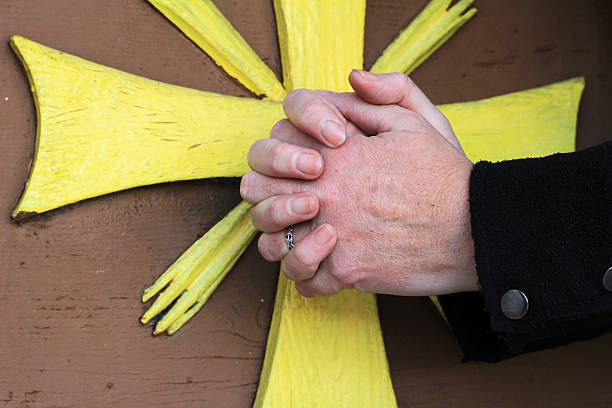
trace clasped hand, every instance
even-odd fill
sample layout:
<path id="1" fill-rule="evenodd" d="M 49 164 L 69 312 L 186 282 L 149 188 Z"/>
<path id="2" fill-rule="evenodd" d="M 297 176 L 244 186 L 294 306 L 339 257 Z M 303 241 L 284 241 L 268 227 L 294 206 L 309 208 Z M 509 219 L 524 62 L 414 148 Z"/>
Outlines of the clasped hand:
<path id="1" fill-rule="evenodd" d="M 253 170 L 243 177 L 241 187 L 242 198 L 253 205 L 252 222 L 262 232 L 257 247 L 267 261 L 282 261 L 283 273 L 296 283 L 296 288 L 303 296 L 330 295 L 348 288 L 369 292 L 402 295 L 435 295 L 477 289 L 473 242 L 470 229 L 469 196 L 469 180 L 472 164 L 465 155 L 448 121 L 409 78 L 402 74 L 373 74 L 354 70 L 348 78 L 355 93 L 338 93 L 300 89 L 287 96 L 283 106 L 287 118 L 277 122 L 270 132 L 270 138 L 257 141 L 248 152 L 248 163 Z M 283 231 L 295 224 L 293 234 L 294 249 L 289 250 Z"/>

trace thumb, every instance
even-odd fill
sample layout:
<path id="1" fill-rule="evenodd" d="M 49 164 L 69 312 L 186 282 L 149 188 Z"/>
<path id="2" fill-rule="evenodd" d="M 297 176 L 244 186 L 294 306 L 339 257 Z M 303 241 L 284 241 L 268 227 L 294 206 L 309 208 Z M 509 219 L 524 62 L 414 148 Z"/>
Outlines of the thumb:
<path id="1" fill-rule="evenodd" d="M 447 119 L 408 76 L 400 73 L 392 73 L 374 74 L 359 70 L 353 70 L 349 76 L 350 83 L 358 96 L 369 103 L 377 105 L 388 105 L 395 104 L 419 114 L 425 119 L 446 139 L 454 146 L 461 150 L 460 145 Z"/>

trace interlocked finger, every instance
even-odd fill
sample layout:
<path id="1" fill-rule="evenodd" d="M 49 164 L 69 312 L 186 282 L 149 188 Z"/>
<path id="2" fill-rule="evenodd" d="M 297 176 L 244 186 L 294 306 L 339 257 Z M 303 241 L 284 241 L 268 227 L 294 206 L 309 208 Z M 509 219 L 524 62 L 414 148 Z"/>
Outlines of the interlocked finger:
<path id="1" fill-rule="evenodd" d="M 294 248 L 288 252 L 284 258 L 282 267 L 283 271 L 288 278 L 297 282 L 310 279 L 314 276 L 320 263 L 331 253 L 336 244 L 337 236 L 335 229 L 330 224 L 324 224 L 319 226 L 300 241 L 296 243 Z"/>
<path id="2" fill-rule="evenodd" d="M 241 181 L 240 190 L 241 195 L 244 200 L 251 204 L 256 204 L 270 197 L 281 195 L 290 195 L 302 192 L 308 190 L 309 182 L 292 179 L 269 177 L 254 171 L 251 171 L 244 175 Z"/>
<path id="3" fill-rule="evenodd" d="M 354 93 L 338 93 L 327 91 L 316 91 L 318 95 L 334 104 L 343 115 L 368 135 L 375 135 L 398 130 L 403 130 L 419 128 L 424 122 L 431 126 L 421 115 L 409 109 L 403 108 L 397 105 L 373 105 L 364 101 Z"/>
<path id="4" fill-rule="evenodd" d="M 254 170 L 262 174 L 273 177 L 280 177 L 304 179 L 314 179 L 320 176 L 323 170 L 323 161 L 319 152 L 315 150 L 303 147 L 290 143 L 286 143 L 276 139 L 270 138 L 259 140 L 252 145 L 248 154 L 248 162 L 250 167 Z"/>
<path id="5" fill-rule="evenodd" d="M 346 138 L 347 134 L 346 120 L 334 105 L 311 90 L 305 89 L 299 89 L 290 93 L 285 99 L 283 105 L 284 112 L 293 125 L 322 143 L 329 147 L 336 147 L 342 144 Z"/>
<path id="6" fill-rule="evenodd" d="M 415 83 L 408 76 L 401 73 L 392 73 L 374 74 L 364 71 L 354 70 L 349 77 L 349 81 L 359 97 L 367 102 L 377 105 L 387 105 L 394 104 L 418 113 L 425 119 L 446 139 L 456 148 L 462 149 L 448 120 Z"/>
<path id="7" fill-rule="evenodd" d="M 342 284 L 329 273 L 328 270 L 321 266 L 313 277 L 309 279 L 296 282 L 295 286 L 297 291 L 302 295 L 306 297 L 321 296 L 330 296 L 338 293 L 345 288 Z"/>
<path id="8" fill-rule="evenodd" d="M 262 233 L 259 238 L 258 243 L 258 249 L 264 259 L 271 262 L 280 261 L 288 254 L 289 250 L 285 236 L 287 229 L 283 230 L 283 231 L 275 233 Z M 312 228 L 312 222 L 303 222 L 302 224 L 296 225 L 292 228 L 293 243 L 295 245 L 311 232 Z"/>
<path id="9" fill-rule="evenodd" d="M 324 145 L 292 124 L 289 120 L 285 118 L 275 123 L 270 132 L 270 139 L 278 140 L 287 143 L 292 144 L 306 148 L 315 150 L 320 152 Z"/>
<path id="10" fill-rule="evenodd" d="M 281 195 L 268 198 L 256 205 L 251 212 L 251 219 L 255 228 L 266 233 L 272 233 L 284 230 L 288 226 L 300 223 L 311 219 L 315 217 L 319 210 L 319 202 L 318 197 L 311 193 L 305 192 L 300 194 L 290 195 Z"/>

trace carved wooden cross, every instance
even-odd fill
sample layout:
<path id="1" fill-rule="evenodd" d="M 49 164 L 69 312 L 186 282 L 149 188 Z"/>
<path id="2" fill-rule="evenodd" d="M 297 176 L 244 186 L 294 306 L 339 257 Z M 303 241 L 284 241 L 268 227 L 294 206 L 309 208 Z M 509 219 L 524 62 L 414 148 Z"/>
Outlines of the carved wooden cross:
<path id="1" fill-rule="evenodd" d="M 10 43 L 27 70 L 37 108 L 38 124 L 36 150 L 27 185 L 13 216 L 17 220 L 77 201 L 133 187 L 171 181 L 215 177 L 239 177 L 247 171 L 246 154 L 253 141 L 267 136 L 272 125 L 283 116 L 280 102 L 289 91 L 302 87 L 350 92 L 347 77 L 352 68 L 362 69 L 365 0 L 274 0 L 284 76 L 283 86 L 210 0 L 148 0 L 231 75 L 264 100 L 232 97 L 164 84 L 95 64 L 19 37 L 13 37 Z M 332 297 L 305 299 L 281 273 L 262 374 L 255 405 L 272 407 L 305 406 L 396 407 L 374 295 L 348 290 Z M 468 156 L 473 160 L 499 160 L 573 151 L 577 109 L 585 80 L 578 78 L 548 86 L 479 101 L 439 106 L 450 121 Z M 175 302 L 172 308 L 156 323 L 155 332 L 174 333 L 200 309 L 256 234 L 249 217 L 250 205 L 241 203 L 174 262 L 170 267 L 143 295 L 144 302 L 161 293 L 142 319 L 144 324 Z M 462 0 L 449 9 L 451 0 L 432 0 L 373 65 L 372 72 L 411 72 L 477 12 L 469 8 L 473 0 Z"/>

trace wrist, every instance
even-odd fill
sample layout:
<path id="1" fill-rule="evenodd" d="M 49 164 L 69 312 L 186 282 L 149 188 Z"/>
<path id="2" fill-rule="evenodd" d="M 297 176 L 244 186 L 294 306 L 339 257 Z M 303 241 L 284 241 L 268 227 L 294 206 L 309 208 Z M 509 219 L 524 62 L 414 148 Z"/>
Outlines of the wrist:
<path id="1" fill-rule="evenodd" d="M 471 218 L 469 198 L 469 193 L 470 179 L 473 163 L 469 160 L 466 157 L 456 173 L 457 177 L 455 185 L 455 192 L 452 196 L 450 205 L 451 215 L 448 220 L 450 231 L 449 237 L 452 237 L 449 243 L 450 247 L 448 252 L 452 257 L 453 273 L 451 289 L 454 292 L 479 291 L 478 276 L 475 261 L 475 254 L 474 243 L 471 232 Z"/>

